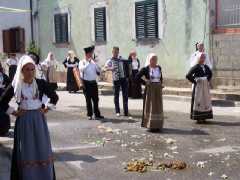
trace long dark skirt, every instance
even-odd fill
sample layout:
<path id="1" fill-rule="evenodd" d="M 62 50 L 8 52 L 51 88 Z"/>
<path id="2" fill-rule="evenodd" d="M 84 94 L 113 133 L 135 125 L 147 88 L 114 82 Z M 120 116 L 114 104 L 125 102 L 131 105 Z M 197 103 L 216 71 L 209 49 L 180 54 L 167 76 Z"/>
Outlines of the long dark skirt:
<path id="1" fill-rule="evenodd" d="M 15 75 L 17 67 L 17 65 L 10 65 L 9 68 L 9 77 L 11 81 L 12 81 Z"/>
<path id="2" fill-rule="evenodd" d="M 133 69 L 132 74 L 129 79 L 128 95 L 130 97 L 134 99 L 137 99 L 142 98 L 142 92 L 141 83 L 137 82 L 135 76 L 136 78 L 136 74 L 140 71 L 136 70 L 134 70 Z"/>
<path id="3" fill-rule="evenodd" d="M 45 117 L 39 110 L 32 110 L 27 112 L 16 120 L 14 136 L 14 145 L 12 157 L 11 180 L 55 180 L 55 174 L 53 158 L 53 154 L 51 146 L 49 133 Z"/>
<path id="4" fill-rule="evenodd" d="M 143 105 L 142 125 L 142 126 L 151 130 L 162 130 L 164 122 L 163 104 L 162 95 L 162 87 L 161 83 L 151 83 L 146 85 L 145 89 Z"/>
<path id="5" fill-rule="evenodd" d="M 10 118 L 8 114 L 0 108 L 0 136 L 5 136 L 8 132 L 10 128 Z M 0 89 L 0 96 L 4 93 L 5 89 L 1 88 Z"/>
<path id="6" fill-rule="evenodd" d="M 194 84 L 193 88 L 191 104 L 191 113 L 190 118 L 193 120 L 200 120 L 213 119 L 213 114 L 211 102 L 210 91 L 210 86 L 207 80 L 202 80 L 195 84 Z M 196 99 L 197 97 L 197 101 Z"/>
<path id="7" fill-rule="evenodd" d="M 73 68 L 71 67 L 70 66 L 67 70 L 67 91 L 78 91 L 79 89 L 73 73 Z"/>

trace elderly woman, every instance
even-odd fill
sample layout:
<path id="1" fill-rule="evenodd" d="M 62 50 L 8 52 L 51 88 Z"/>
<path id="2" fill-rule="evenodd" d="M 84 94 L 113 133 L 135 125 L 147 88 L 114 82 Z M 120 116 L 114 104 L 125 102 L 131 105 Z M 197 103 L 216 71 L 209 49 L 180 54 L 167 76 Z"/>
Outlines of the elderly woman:
<path id="1" fill-rule="evenodd" d="M 47 57 L 41 64 L 43 70 L 47 81 L 51 83 L 56 83 L 56 79 L 55 75 L 56 75 L 57 62 L 53 53 L 51 52 L 49 52 Z"/>
<path id="2" fill-rule="evenodd" d="M 58 102 L 58 97 L 55 91 L 53 91 L 48 87 L 48 83 L 44 80 L 35 78 L 35 63 L 30 56 L 24 55 L 20 60 L 12 85 L 7 88 L 0 99 L 0 106 L 4 111 L 17 117 L 14 132 L 14 145 L 12 157 L 11 180 L 56 180 L 55 175 L 52 149 L 45 114 L 49 108 L 54 106 Z M 8 105 L 13 96 L 14 96 L 19 108 L 16 110 Z M 50 104 L 43 104 L 42 101 L 43 94 L 46 94 L 50 99 Z"/>
<path id="3" fill-rule="evenodd" d="M 192 67 L 186 76 L 186 77 L 190 82 L 194 84 L 193 88 L 191 106 L 191 119 L 195 120 L 199 123 L 203 123 L 206 119 L 212 119 L 213 117 L 212 106 L 211 102 L 210 89 L 209 82 L 212 78 L 212 74 L 211 70 L 208 65 L 205 64 L 206 56 L 204 53 L 199 53 L 197 59 L 198 57 L 198 64 Z"/>
<path id="4" fill-rule="evenodd" d="M 63 64 L 66 69 L 67 67 L 67 92 L 68 90 L 70 94 L 72 92 L 76 93 L 79 89 L 78 84 L 77 86 L 77 82 L 74 76 L 73 70 L 76 66 L 77 68 L 79 64 L 79 60 L 75 55 L 75 53 L 72 50 L 68 51 L 68 53 L 67 58 L 64 60 Z"/>
<path id="5" fill-rule="evenodd" d="M 140 62 L 138 58 L 137 59 L 137 55 L 136 51 L 132 51 L 129 56 L 128 61 L 129 59 L 129 76 L 130 74 L 129 81 L 128 92 L 128 96 L 134 99 L 141 98 L 142 98 L 142 91 L 141 84 L 139 82 L 135 81 L 136 75 L 139 71 L 140 67 Z"/>
<path id="6" fill-rule="evenodd" d="M 146 62 L 146 67 L 142 68 L 138 74 L 136 76 L 137 81 L 142 81 L 142 82 L 145 86 L 145 88 L 143 106 L 142 127 L 148 128 L 151 131 L 161 131 L 163 127 L 164 118 L 163 111 L 162 90 L 162 82 L 163 80 L 161 67 L 157 64 L 158 59 L 156 54 L 152 53 L 148 55 Z M 141 77 L 145 77 L 144 79 Z"/>

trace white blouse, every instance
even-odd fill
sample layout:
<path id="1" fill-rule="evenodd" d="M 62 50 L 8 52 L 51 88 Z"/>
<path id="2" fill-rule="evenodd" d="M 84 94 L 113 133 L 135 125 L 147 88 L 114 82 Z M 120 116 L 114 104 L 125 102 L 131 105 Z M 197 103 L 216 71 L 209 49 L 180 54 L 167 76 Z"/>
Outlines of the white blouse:
<path id="1" fill-rule="evenodd" d="M 157 68 L 150 68 L 150 73 L 149 71 L 150 75 L 150 81 L 153 82 L 160 82 L 161 77 L 161 73 L 159 67 L 155 67 Z"/>
<path id="2" fill-rule="evenodd" d="M 38 93 L 34 94 L 33 93 L 33 85 L 31 84 L 23 83 L 22 88 L 22 96 L 20 104 L 20 108 L 26 110 L 36 110 L 42 107 L 42 103 L 39 98 Z"/>
<path id="3" fill-rule="evenodd" d="M 137 59 L 136 60 L 132 60 L 132 69 L 134 70 L 138 70 L 139 65 Z"/>
<path id="4" fill-rule="evenodd" d="M 18 63 L 17 59 L 8 58 L 10 59 L 7 60 L 7 63 L 9 66 L 13 65 L 17 65 Z"/>

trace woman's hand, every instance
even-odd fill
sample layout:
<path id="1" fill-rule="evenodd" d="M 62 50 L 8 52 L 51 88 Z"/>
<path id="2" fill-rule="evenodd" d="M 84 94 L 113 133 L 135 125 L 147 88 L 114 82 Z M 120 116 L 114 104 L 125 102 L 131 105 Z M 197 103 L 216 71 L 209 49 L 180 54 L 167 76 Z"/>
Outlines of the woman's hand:
<path id="1" fill-rule="evenodd" d="M 145 78 L 145 83 L 146 85 L 150 85 L 151 83 L 151 81 L 146 79 Z"/>
<path id="2" fill-rule="evenodd" d="M 20 109 L 18 110 L 13 112 L 12 115 L 17 116 L 15 117 L 19 117 L 23 115 L 26 111 L 27 110 Z"/>
<path id="3" fill-rule="evenodd" d="M 44 114 L 46 114 L 48 112 L 48 108 L 40 108 L 39 111 Z"/>

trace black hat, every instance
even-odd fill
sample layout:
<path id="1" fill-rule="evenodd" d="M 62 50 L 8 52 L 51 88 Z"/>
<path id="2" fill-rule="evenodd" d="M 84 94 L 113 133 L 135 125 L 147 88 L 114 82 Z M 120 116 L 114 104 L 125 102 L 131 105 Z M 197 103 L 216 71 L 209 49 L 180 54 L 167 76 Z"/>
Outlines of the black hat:
<path id="1" fill-rule="evenodd" d="M 33 59 L 36 64 L 39 64 L 40 60 L 39 54 L 38 56 L 35 52 L 30 52 L 32 51 L 28 52 L 28 55 Z"/>
<path id="2" fill-rule="evenodd" d="M 84 50 L 86 54 L 89 53 L 93 52 L 95 48 L 95 46 L 92 46 L 84 48 Z"/>

